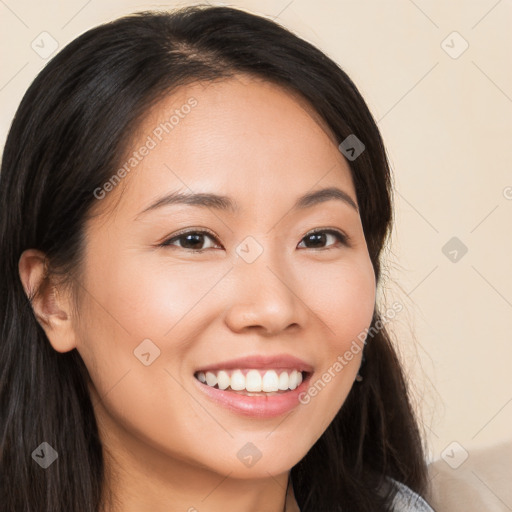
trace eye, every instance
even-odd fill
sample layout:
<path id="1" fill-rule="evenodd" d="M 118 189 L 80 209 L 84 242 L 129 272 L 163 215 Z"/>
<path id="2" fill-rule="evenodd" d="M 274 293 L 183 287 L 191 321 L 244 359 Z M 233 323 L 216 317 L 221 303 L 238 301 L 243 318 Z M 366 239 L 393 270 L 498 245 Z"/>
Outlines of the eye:
<path id="1" fill-rule="evenodd" d="M 172 242 L 179 241 L 184 241 L 184 244 L 177 247 L 185 249 L 195 252 L 202 252 L 210 247 L 203 248 L 201 247 L 204 243 L 205 238 L 209 238 L 211 240 L 216 240 L 216 238 L 211 232 L 204 230 L 191 230 L 189 231 L 183 232 L 163 242 L 160 246 L 163 247 L 172 246 L 176 245 Z"/>
<path id="2" fill-rule="evenodd" d="M 312 241 L 314 247 L 308 247 L 306 248 L 318 249 L 316 248 L 322 249 L 325 247 L 317 247 L 322 244 L 327 240 L 327 235 L 333 237 L 339 241 L 343 246 L 348 246 L 349 237 L 343 233 L 337 230 L 331 229 L 319 229 L 314 231 L 313 231 L 304 236 L 302 240 L 308 240 Z M 329 246 L 325 249 L 331 249 L 335 247 Z"/>

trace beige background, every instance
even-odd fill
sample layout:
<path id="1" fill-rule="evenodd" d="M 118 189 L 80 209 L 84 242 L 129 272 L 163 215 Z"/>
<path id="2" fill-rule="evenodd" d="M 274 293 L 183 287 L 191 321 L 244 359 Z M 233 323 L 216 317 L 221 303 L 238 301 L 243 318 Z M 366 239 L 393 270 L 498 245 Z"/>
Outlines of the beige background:
<path id="1" fill-rule="evenodd" d="M 417 404 L 423 415 L 431 459 L 461 460 L 475 449 L 512 439 L 512 270 L 512 152 L 512 71 L 511 2 L 491 0 L 467 1 L 326 1 L 300 0 L 238 1 L 229 4 L 272 17 L 322 49 L 345 69 L 358 86 L 375 117 L 386 144 L 396 183 L 396 224 L 388 259 L 383 291 L 387 301 L 399 300 L 405 307 L 391 325 L 408 370 L 415 383 Z M 34 51 L 32 44 L 51 49 L 51 37 L 61 47 L 92 26 L 133 11 L 191 4 L 187 2 L 161 4 L 115 0 L 29 1 L 0 0 L 1 75 L 0 79 L 1 139 L 2 147 L 16 108 L 27 86 L 47 61 Z M 464 256 L 456 245 L 443 248 L 454 236 L 469 249 Z"/>

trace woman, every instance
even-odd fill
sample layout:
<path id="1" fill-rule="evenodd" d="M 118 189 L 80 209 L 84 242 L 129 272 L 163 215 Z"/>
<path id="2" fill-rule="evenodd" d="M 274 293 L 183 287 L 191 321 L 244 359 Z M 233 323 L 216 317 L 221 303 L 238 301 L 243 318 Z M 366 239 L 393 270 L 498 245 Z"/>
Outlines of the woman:
<path id="1" fill-rule="evenodd" d="M 323 53 L 271 21 L 233 8 L 202 6 L 166 13 L 138 13 L 90 30 L 65 47 L 34 80 L 17 111 L 5 147 L 0 178 L 2 259 L 1 294 L 1 433 L 2 501 L 5 510 L 87 512 L 244 510 L 248 512 L 432 510 L 420 496 L 428 489 L 421 435 L 409 401 L 406 382 L 384 325 L 402 306 L 382 312 L 376 303 L 381 252 L 391 227 L 391 178 L 380 134 L 366 104 L 347 75 Z"/>

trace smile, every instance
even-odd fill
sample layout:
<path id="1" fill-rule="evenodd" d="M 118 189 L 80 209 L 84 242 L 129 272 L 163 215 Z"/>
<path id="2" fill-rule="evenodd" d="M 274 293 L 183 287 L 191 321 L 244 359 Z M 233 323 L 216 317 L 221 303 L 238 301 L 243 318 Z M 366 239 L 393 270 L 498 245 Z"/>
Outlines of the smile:
<path id="1" fill-rule="evenodd" d="M 252 394 L 265 395 L 280 394 L 297 388 L 302 382 L 306 373 L 298 370 L 278 369 L 263 370 L 261 369 L 227 369 L 216 371 L 196 372 L 195 377 L 202 383 L 215 388 L 235 392 L 239 392 L 248 396 L 252 396 Z"/>

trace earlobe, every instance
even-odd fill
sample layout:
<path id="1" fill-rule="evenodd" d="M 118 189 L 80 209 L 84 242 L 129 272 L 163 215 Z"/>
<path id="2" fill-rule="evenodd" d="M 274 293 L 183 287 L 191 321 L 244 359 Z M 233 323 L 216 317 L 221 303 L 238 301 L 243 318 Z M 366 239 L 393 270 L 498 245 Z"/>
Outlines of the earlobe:
<path id="1" fill-rule="evenodd" d="M 45 332 L 50 343 L 55 350 L 62 353 L 67 352 L 75 348 L 75 335 L 71 321 L 71 317 L 68 313 L 68 302 L 61 297 L 56 286 L 51 285 L 47 282 L 47 260 L 43 252 L 33 249 L 28 249 L 22 253 L 19 262 L 19 274 L 25 292 L 31 303 L 33 312 L 38 322 Z M 35 294 L 40 286 L 40 293 Z"/>

